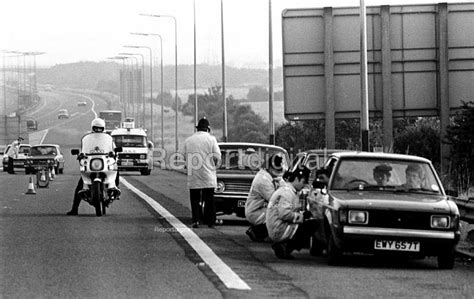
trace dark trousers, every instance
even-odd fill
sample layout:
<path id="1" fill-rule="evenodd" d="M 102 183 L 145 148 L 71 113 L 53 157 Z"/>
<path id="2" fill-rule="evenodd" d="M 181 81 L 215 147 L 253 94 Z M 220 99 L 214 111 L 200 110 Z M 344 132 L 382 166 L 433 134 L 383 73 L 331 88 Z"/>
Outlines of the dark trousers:
<path id="1" fill-rule="evenodd" d="M 299 225 L 293 237 L 287 241 L 287 247 L 293 249 L 300 250 L 309 246 L 310 242 L 310 238 L 318 229 L 319 225 L 317 220 L 308 220 Z"/>
<path id="2" fill-rule="evenodd" d="M 192 219 L 193 223 L 202 223 L 210 225 L 214 225 L 216 220 L 216 213 L 214 199 L 214 188 L 204 188 L 202 189 L 190 189 L 190 198 L 192 214 Z"/>
<path id="3" fill-rule="evenodd" d="M 14 164 L 13 162 L 14 158 L 12 157 L 8 157 L 8 170 L 7 168 L 8 173 L 14 173 Z"/>
<path id="4" fill-rule="evenodd" d="M 78 183 L 74 192 L 74 196 L 72 208 L 73 211 L 77 211 L 81 202 L 81 199 L 78 194 L 81 189 L 82 191 L 83 187 L 83 182 L 82 177 L 80 177 Z M 117 170 L 117 174 L 115 182 L 117 188 L 119 185 L 119 173 Z"/>
<path id="5" fill-rule="evenodd" d="M 250 227 L 250 228 L 253 232 L 254 233 L 256 238 L 262 240 L 264 240 L 267 236 L 268 238 L 268 231 L 265 223 L 257 225 L 255 225 Z"/>

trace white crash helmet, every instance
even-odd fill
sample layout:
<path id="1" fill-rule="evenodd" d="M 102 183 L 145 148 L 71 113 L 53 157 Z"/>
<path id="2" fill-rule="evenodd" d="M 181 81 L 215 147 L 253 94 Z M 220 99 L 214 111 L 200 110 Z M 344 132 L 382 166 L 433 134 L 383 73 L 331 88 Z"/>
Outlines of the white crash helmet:
<path id="1" fill-rule="evenodd" d="M 91 125 L 92 132 L 104 132 L 105 128 L 105 121 L 103 119 L 99 118 L 94 118 L 96 119 L 92 120 Z"/>

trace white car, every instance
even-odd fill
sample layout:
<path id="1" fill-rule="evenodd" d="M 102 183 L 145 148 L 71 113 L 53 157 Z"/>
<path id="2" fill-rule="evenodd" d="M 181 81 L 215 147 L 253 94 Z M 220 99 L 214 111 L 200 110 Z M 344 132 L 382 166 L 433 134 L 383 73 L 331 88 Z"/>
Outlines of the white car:
<path id="1" fill-rule="evenodd" d="M 61 150 L 59 145 L 55 144 L 39 144 L 31 147 L 29 155 L 25 161 L 25 173 L 34 173 L 37 166 L 45 162 L 49 162 L 46 164 L 52 165 L 54 168 L 56 173 L 62 174 L 64 171 L 64 158 Z"/>
<path id="2" fill-rule="evenodd" d="M 13 162 L 14 164 L 14 168 L 24 168 L 24 163 L 26 158 L 29 153 L 31 146 L 30 144 L 20 144 L 18 156 L 18 158 L 15 158 Z M 2 165 L 3 163 L 3 171 L 7 171 L 8 163 L 8 158 L 7 153 L 11 145 L 7 145 L 7 146 L 3 152 Z"/>

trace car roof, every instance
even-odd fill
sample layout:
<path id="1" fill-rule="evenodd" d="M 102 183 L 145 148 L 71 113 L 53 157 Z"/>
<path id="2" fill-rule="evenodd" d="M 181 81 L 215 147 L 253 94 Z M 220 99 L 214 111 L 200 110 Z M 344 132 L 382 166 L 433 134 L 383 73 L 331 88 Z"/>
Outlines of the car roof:
<path id="1" fill-rule="evenodd" d="M 279 146 L 266 144 L 258 143 L 238 142 L 220 142 L 218 143 L 219 147 L 227 147 L 225 146 L 234 147 L 263 147 L 281 150 L 286 151 L 285 149 Z"/>
<path id="2" fill-rule="evenodd" d="M 31 146 L 34 147 L 41 147 L 45 146 L 52 147 L 59 147 L 59 145 L 57 144 L 38 144 L 36 145 Z"/>
<path id="3" fill-rule="evenodd" d="M 412 155 L 398 154 L 390 153 L 374 152 L 352 151 L 345 151 L 343 152 L 337 152 L 330 155 L 332 156 L 342 158 L 353 158 L 351 157 L 360 158 L 364 158 L 387 159 L 408 160 L 420 162 L 431 163 L 431 160 L 421 157 Z"/>

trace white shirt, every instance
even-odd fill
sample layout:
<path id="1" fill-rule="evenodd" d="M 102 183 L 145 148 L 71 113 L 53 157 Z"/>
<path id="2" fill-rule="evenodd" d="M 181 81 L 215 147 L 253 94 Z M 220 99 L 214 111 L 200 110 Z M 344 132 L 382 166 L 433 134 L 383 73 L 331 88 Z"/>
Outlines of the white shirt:
<path id="1" fill-rule="evenodd" d="M 187 138 L 184 144 L 184 153 L 188 177 L 187 183 L 188 189 L 216 188 L 217 186 L 216 167 L 215 160 L 221 160 L 221 155 L 219 146 L 218 146 L 216 138 L 207 132 L 199 131 Z"/>
<path id="2" fill-rule="evenodd" d="M 93 132 L 87 134 L 82 137 L 82 144 L 81 148 L 83 153 L 87 154 L 96 153 L 100 153 L 107 154 L 114 150 L 114 146 L 113 139 L 109 134 L 105 133 L 97 133 Z"/>

